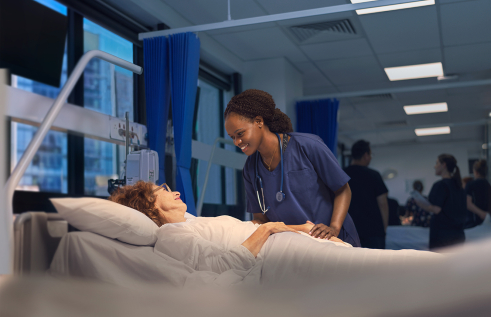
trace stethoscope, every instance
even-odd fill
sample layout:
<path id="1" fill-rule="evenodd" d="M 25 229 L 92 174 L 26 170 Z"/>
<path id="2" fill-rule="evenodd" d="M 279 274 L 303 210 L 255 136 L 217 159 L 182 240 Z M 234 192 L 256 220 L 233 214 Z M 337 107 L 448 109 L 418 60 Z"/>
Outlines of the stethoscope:
<path id="1" fill-rule="evenodd" d="M 254 184 L 254 188 L 256 192 L 258 201 L 261 211 L 265 214 L 269 209 L 269 205 L 267 208 L 265 205 L 264 193 L 262 179 L 259 175 L 258 170 L 259 158 L 260 154 L 257 152 L 256 159 L 256 163 L 255 167 L 256 177 Z M 275 133 L 278 138 L 280 147 L 280 158 L 281 174 L 281 178 L 280 191 L 276 193 L 276 201 L 281 202 L 285 199 L 285 195 L 282 190 L 283 188 L 283 154 L 282 143 L 279 134 Z M 260 186 L 262 199 L 263 203 L 262 204 L 260 199 L 259 192 L 257 186 L 258 179 Z"/>

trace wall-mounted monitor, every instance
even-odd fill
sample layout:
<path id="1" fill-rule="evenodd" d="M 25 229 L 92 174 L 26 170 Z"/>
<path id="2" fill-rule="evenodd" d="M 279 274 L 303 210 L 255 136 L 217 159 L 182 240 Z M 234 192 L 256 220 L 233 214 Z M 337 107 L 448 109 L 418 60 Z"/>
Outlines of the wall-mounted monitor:
<path id="1" fill-rule="evenodd" d="M 8 68 L 11 73 L 53 86 L 59 87 L 64 53 L 67 29 L 67 17 L 47 7 L 32 0 L 0 0 L 0 68 Z"/>

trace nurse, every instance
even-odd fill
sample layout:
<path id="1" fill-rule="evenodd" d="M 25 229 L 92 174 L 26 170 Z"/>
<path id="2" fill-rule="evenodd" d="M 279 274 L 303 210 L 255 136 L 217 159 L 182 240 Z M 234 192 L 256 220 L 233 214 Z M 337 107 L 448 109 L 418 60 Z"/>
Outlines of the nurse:
<path id="1" fill-rule="evenodd" d="M 355 247 L 360 247 L 359 237 L 351 217 L 347 214 L 351 198 L 351 191 L 348 184 L 349 178 L 340 167 L 333 154 L 318 136 L 304 133 L 294 133 L 290 119 L 276 107 L 271 95 L 261 90 L 249 89 L 231 99 L 224 113 L 226 131 L 235 143 L 248 157 L 243 170 L 243 175 L 247 196 L 247 211 L 253 214 L 253 222 L 261 224 L 271 221 L 294 225 L 312 223 L 311 236 L 328 239 L 332 237 L 337 237 Z"/>

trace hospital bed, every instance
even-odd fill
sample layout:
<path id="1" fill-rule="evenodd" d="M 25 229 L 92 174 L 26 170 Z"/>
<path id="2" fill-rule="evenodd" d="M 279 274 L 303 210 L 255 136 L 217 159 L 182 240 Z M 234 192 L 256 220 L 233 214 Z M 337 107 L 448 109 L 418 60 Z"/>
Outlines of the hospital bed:
<path id="1" fill-rule="evenodd" d="M 386 238 L 386 249 L 399 250 L 404 249 L 425 250 L 429 250 L 429 228 L 425 228 L 416 226 L 388 226 Z M 467 229 L 465 230 L 466 242 L 473 242 L 488 238 L 491 238 L 491 216 L 488 214 L 482 224 L 473 228 Z"/>

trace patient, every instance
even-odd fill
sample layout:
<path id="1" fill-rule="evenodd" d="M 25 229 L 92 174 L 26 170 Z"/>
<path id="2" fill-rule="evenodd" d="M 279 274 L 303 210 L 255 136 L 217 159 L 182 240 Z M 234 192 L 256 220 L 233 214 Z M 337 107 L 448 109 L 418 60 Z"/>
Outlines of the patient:
<path id="1" fill-rule="evenodd" d="M 186 220 L 185 215 L 187 208 L 186 204 L 180 199 L 180 192 L 172 192 L 166 184 L 159 186 L 141 181 L 133 185 L 125 186 L 115 191 L 108 199 L 112 201 L 135 209 L 146 215 L 159 226 L 158 240 L 155 246 L 155 252 L 161 252 L 187 264 L 197 270 L 206 270 L 220 273 L 230 269 L 238 269 L 247 270 L 255 264 L 255 259 L 263 246 L 271 235 L 284 232 L 304 235 L 311 239 L 335 245 L 347 247 L 352 247 L 338 238 L 332 237 L 330 241 L 314 238 L 308 235 L 314 224 L 310 222 L 300 225 L 292 225 L 288 226 L 281 222 L 270 222 L 260 225 L 249 222 L 243 222 L 235 218 L 227 216 L 213 217 L 202 217 Z M 184 246 L 177 249 L 176 246 Z"/>

